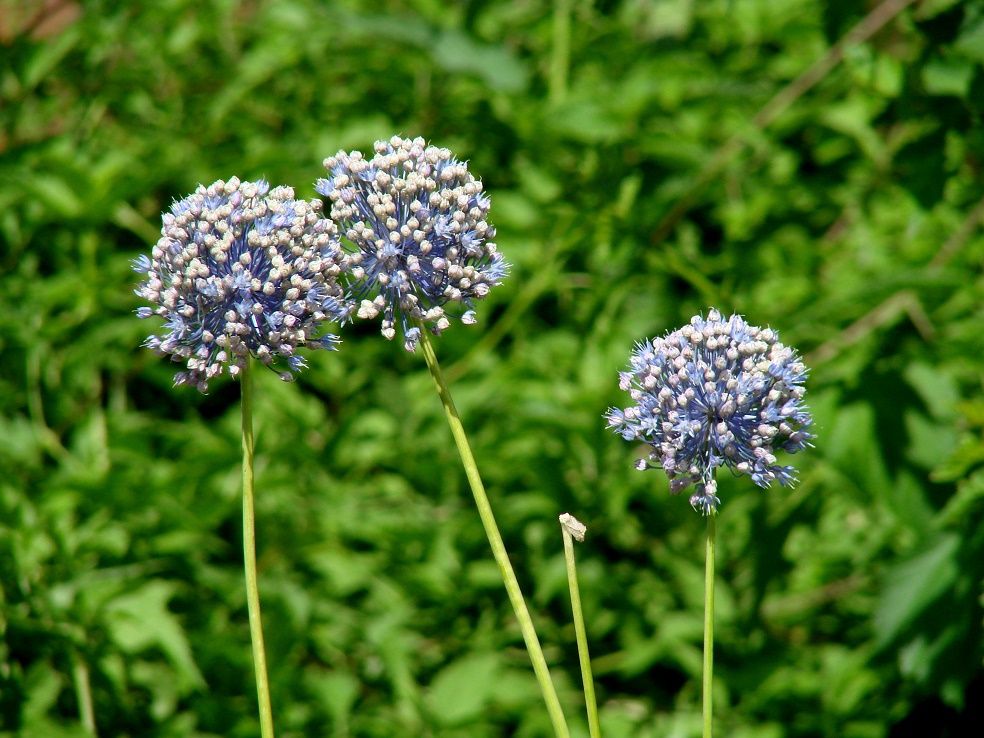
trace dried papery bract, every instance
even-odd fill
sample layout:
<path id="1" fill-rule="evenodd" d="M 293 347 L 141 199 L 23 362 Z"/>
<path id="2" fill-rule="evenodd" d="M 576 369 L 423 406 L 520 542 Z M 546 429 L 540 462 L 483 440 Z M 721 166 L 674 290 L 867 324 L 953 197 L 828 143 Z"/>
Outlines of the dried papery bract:
<path id="1" fill-rule="evenodd" d="M 583 523 L 569 513 L 564 513 L 559 516 L 559 521 L 562 526 L 565 557 L 579 659 L 581 668 L 583 686 L 590 738 L 601 738 L 601 732 L 585 625 L 576 570 L 573 541 L 584 542 L 587 528 Z"/>
<path id="2" fill-rule="evenodd" d="M 767 488 L 774 480 L 785 486 L 795 483 L 795 468 L 777 464 L 776 451 L 795 453 L 810 444 L 812 419 L 803 402 L 807 369 L 794 350 L 779 343 L 776 331 L 751 326 L 736 314 L 724 320 L 718 311 L 711 309 L 706 320 L 698 315 L 686 326 L 663 337 L 640 343 L 631 357 L 629 371 L 620 372 L 620 388 L 629 392 L 634 404 L 624 409 L 610 408 L 606 416 L 609 426 L 628 440 L 651 445 L 650 462 L 636 462 L 639 469 L 662 468 L 675 494 L 693 484 L 697 486 L 690 503 L 706 515 L 715 511 L 719 503 L 714 472 L 724 465 L 735 473 L 749 475 L 756 485 Z"/>
<path id="3" fill-rule="evenodd" d="M 382 314 L 382 335 L 392 340 L 399 320 L 408 350 L 415 350 L 419 337 L 419 324 L 425 325 L 437 336 L 457 317 L 465 324 L 475 323 L 474 302 L 483 298 L 507 274 L 508 267 L 492 240 L 496 229 L 485 220 L 491 205 L 482 185 L 449 150 L 427 145 L 422 138 L 406 139 L 396 136 L 375 144 L 375 155 L 369 160 L 359 151 L 339 152 L 323 161 L 331 177 L 317 181 L 316 190 L 331 200 L 331 215 L 345 237 L 354 245 L 353 296 L 359 300 L 358 317 L 370 319 Z"/>
<path id="4" fill-rule="evenodd" d="M 348 258 L 340 247 L 333 222 L 321 216 L 321 201 L 297 201 L 290 187 L 269 188 L 267 182 L 242 182 L 236 178 L 198 187 L 194 193 L 175 203 L 163 217 L 162 235 L 150 254 L 134 261 L 134 269 L 147 276 L 135 292 L 154 305 L 137 310 L 139 318 L 163 317 L 165 333 L 150 335 L 144 345 L 187 366 L 175 375 L 175 384 L 190 384 L 205 392 L 209 381 L 227 369 L 233 377 L 241 371 L 250 356 L 276 369 L 285 381 L 307 364 L 296 352 L 299 348 L 332 349 L 339 340 L 331 334 L 316 337 L 322 321 L 346 321 L 354 311 L 337 280 L 348 267 Z"/>

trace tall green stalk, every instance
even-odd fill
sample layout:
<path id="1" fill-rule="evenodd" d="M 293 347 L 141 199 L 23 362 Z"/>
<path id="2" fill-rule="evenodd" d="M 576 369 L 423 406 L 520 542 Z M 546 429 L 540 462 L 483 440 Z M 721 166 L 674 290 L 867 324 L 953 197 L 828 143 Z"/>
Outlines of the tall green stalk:
<path id="1" fill-rule="evenodd" d="M 715 520 L 716 512 L 711 512 L 707 516 L 706 558 L 705 563 L 705 587 L 704 598 L 705 604 L 704 631 L 703 678 L 702 688 L 703 696 L 703 738 L 712 738 L 712 693 L 713 671 L 713 624 L 714 602 L 715 555 L 716 535 Z"/>
<path id="2" fill-rule="evenodd" d="M 418 321 L 421 332 L 420 342 L 427 365 L 433 378 L 462 461 L 469 484 L 496 561 L 500 569 L 509 598 L 519 622 L 526 646 L 557 738 L 570 738 L 569 730 L 527 607 L 500 534 L 473 455 L 448 387 L 444 379 L 426 327 Z"/>
<path id="3" fill-rule="evenodd" d="M 247 600 L 259 710 L 261 738 L 274 738 L 273 722 L 261 617 L 256 557 L 254 492 L 254 442 L 252 418 L 252 383 L 249 358 L 240 373 L 242 420 L 243 480 L 243 524 L 244 558 Z"/>
<path id="4" fill-rule="evenodd" d="M 556 106 L 563 102 L 567 91 L 568 70 L 570 62 L 572 0 L 555 0 L 553 18 L 553 40 L 550 58 L 548 85 L 548 100 L 551 105 Z"/>
<path id="5" fill-rule="evenodd" d="M 80 721 L 86 734 L 93 737 L 97 737 L 97 730 L 95 721 L 90 679 L 88 668 L 81 654 L 73 649 L 72 654 L 72 670 L 80 716 Z"/>
<path id="6" fill-rule="evenodd" d="M 563 537 L 566 563 L 578 651 L 581 670 L 590 738 L 601 738 L 601 732 L 586 633 L 576 571 L 573 540 L 583 541 L 586 527 L 575 518 L 567 513 L 560 516 Z"/>

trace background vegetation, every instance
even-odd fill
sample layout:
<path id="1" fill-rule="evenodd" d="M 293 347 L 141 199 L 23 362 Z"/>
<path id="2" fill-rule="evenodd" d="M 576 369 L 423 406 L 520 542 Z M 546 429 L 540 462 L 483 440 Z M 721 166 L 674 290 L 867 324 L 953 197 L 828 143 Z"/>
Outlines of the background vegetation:
<path id="1" fill-rule="evenodd" d="M 256 736 L 257 728 L 240 552 L 238 386 L 218 381 L 208 396 L 170 385 L 175 368 L 139 346 L 151 326 L 136 319 L 130 261 L 157 240 L 160 212 L 199 184 L 233 176 L 290 184 L 310 198 L 324 156 L 402 132 L 453 149 L 485 181 L 512 276 L 481 307 L 478 327 L 453 326 L 437 343 L 575 731 L 586 736 L 557 514 L 569 510 L 589 525 L 578 566 L 607 736 L 698 736 L 703 522 L 658 474 L 632 470 L 636 450 L 605 429 L 601 414 L 621 398 L 616 382 L 634 341 L 670 330 L 711 305 L 777 328 L 813 367 L 807 397 L 819 425 L 816 448 L 797 457 L 799 487 L 761 491 L 744 479 L 721 479 L 716 690 L 719 729 L 734 738 L 972 735 L 982 722 L 982 582 L 984 578 L 984 234 L 984 2 L 946 0 L 560 0 L 384 1 L 218 0 L 0 2 L 0 736 L 81 737 L 79 695 L 91 691 L 100 736 Z M 423 360 L 364 325 L 346 328 L 341 352 L 317 355 L 295 385 L 258 372 L 258 512 L 261 583 L 276 720 L 280 736 L 548 736 L 549 724 Z"/>

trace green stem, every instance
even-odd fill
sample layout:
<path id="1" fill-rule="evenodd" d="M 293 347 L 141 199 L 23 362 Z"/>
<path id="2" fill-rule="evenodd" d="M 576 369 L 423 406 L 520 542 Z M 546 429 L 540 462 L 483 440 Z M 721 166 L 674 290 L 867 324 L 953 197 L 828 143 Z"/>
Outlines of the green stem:
<path id="1" fill-rule="evenodd" d="M 248 358 L 240 374 L 242 417 L 243 480 L 243 528 L 245 573 L 247 600 L 259 710 L 261 734 L 262 738 L 274 738 L 273 722 L 261 617 L 256 557 L 253 461 L 254 463 L 254 443 L 252 419 L 252 382 Z"/>
<path id="2" fill-rule="evenodd" d="M 555 0 L 553 20 L 553 46 L 550 61 L 548 88 L 548 97 L 550 104 L 556 106 L 563 102 L 566 95 L 569 62 L 570 58 L 571 22 L 571 0 Z"/>
<path id="3" fill-rule="evenodd" d="M 570 733 L 529 613 L 498 528 L 473 455 L 448 387 L 444 379 L 426 327 L 422 323 L 416 322 L 421 331 L 420 342 L 426 362 L 433 378 L 455 441 L 487 536 L 504 581 L 509 598 L 518 619 L 535 674 L 540 686 L 555 733 L 558 738 L 570 738 Z"/>
<path id="4" fill-rule="evenodd" d="M 601 732 L 585 627 L 577 577 L 572 532 L 561 515 L 562 528 L 566 563 L 578 651 L 583 683 L 590 738 L 600 738 Z M 581 532 L 578 540 L 584 540 Z"/>
<path id="5" fill-rule="evenodd" d="M 88 735 L 95 737 L 97 734 L 89 673 L 87 666 L 81 655 L 73 650 L 72 657 L 72 664 L 73 678 L 80 715 L 80 720 L 84 729 Z"/>
<path id="6" fill-rule="evenodd" d="M 703 738 L 712 738 L 712 692 L 713 670 L 713 622 L 714 600 L 715 556 L 716 535 L 715 524 L 715 513 L 711 512 L 707 517 L 707 531 L 705 573 L 705 597 L 703 679 Z"/>

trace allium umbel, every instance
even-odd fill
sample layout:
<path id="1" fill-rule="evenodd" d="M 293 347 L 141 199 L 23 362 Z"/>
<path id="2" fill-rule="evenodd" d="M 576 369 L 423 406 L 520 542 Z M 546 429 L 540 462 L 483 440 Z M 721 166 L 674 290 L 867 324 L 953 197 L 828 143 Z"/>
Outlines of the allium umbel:
<path id="1" fill-rule="evenodd" d="M 140 318 L 164 317 L 167 334 L 149 336 L 145 344 L 157 353 L 186 363 L 187 370 L 175 374 L 175 384 L 192 384 L 205 393 L 208 381 L 222 373 L 224 366 L 235 377 L 251 355 L 267 366 L 283 362 L 292 373 L 306 366 L 304 359 L 295 353 L 298 348 L 333 349 L 338 340 L 333 334 L 315 338 L 322 321 L 345 321 L 353 311 L 336 279 L 347 266 L 347 258 L 340 247 L 332 221 L 320 216 L 321 201 L 296 201 L 291 187 L 278 187 L 270 191 L 267 182 L 241 182 L 234 177 L 227 182 L 218 181 L 173 204 L 170 213 L 164 213 L 161 235 L 150 256 L 134 260 L 134 270 L 147 276 L 135 292 L 155 305 L 137 310 Z M 279 371 L 281 379 L 291 380 L 290 371 Z"/>
<path id="2" fill-rule="evenodd" d="M 748 474 L 756 485 L 767 488 L 774 480 L 785 486 L 796 482 L 794 467 L 777 465 L 776 450 L 795 453 L 810 445 L 812 419 L 803 401 L 807 369 L 794 350 L 779 343 L 776 331 L 748 325 L 738 314 L 723 320 L 719 311 L 711 309 L 706 320 L 699 315 L 681 329 L 637 345 L 627 372 L 620 372 L 620 388 L 629 392 L 634 405 L 624 409 L 611 408 L 606 415 L 608 425 L 628 441 L 641 441 L 651 445 L 650 462 L 637 461 L 638 469 L 662 468 L 670 480 L 670 491 L 677 494 L 694 482 L 696 489 L 689 502 L 706 515 L 715 512 L 719 503 L 714 475 L 716 467 L 726 466 L 737 474 Z"/>
<path id="3" fill-rule="evenodd" d="M 382 313 L 382 335 L 392 340 L 398 315 L 409 352 L 415 350 L 420 330 L 410 324 L 414 319 L 428 324 L 432 332 L 439 335 L 450 323 L 444 307 L 451 302 L 465 309 L 459 316 L 464 324 L 474 323 L 473 300 L 483 299 L 506 274 L 508 267 L 492 240 L 496 230 L 485 220 L 491 204 L 481 185 L 469 172 L 466 163 L 457 161 L 449 150 L 426 145 L 422 138 L 406 139 L 395 137 L 375 143 L 375 155 L 368 161 L 361 152 L 339 153 L 323 161 L 331 176 L 317 181 L 316 190 L 331 200 L 331 215 L 344 235 L 358 250 L 352 255 L 355 297 L 361 300 L 357 316 L 371 319 Z"/>

